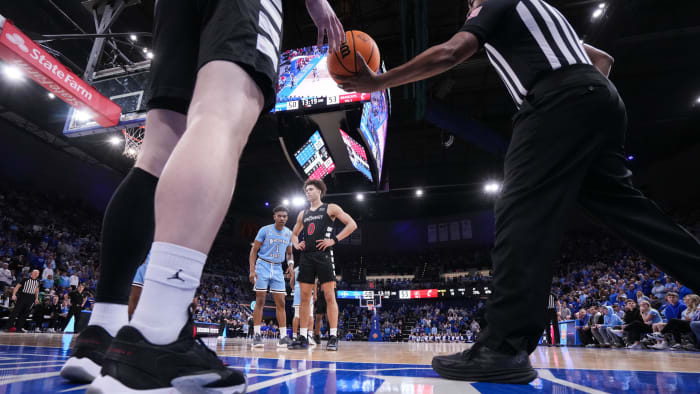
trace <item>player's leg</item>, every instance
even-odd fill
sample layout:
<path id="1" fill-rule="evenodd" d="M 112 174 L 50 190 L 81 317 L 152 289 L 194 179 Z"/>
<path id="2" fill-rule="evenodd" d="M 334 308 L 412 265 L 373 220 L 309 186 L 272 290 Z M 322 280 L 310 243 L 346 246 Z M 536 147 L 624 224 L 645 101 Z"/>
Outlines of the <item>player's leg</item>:
<path id="1" fill-rule="evenodd" d="M 105 352 L 119 328 L 127 324 L 129 319 L 128 308 L 130 285 L 138 266 L 142 264 L 147 255 L 153 240 L 155 225 L 154 202 L 156 185 L 168 157 L 185 129 L 187 105 L 190 99 L 195 77 L 198 45 L 180 38 L 189 32 L 191 23 L 181 20 L 182 15 L 166 15 L 167 22 L 178 26 L 178 32 L 171 29 L 164 35 L 161 31 L 169 25 L 160 23 L 157 14 L 154 33 L 154 51 L 160 55 L 152 61 L 149 109 L 146 119 L 146 131 L 140 155 L 135 165 L 127 175 L 114 193 L 106 209 L 102 227 L 100 261 L 100 280 L 97 285 L 96 300 L 88 326 L 77 339 L 72 350 L 72 356 L 61 371 L 62 377 L 77 381 L 90 381 L 98 375 Z M 167 59 L 178 66 L 172 66 L 159 57 L 166 52 L 172 55 Z M 197 28 L 191 32 L 197 34 Z"/>
<path id="2" fill-rule="evenodd" d="M 285 299 L 286 293 L 274 292 L 273 294 L 276 306 L 276 316 L 278 321 L 279 329 L 279 338 L 278 347 L 286 347 L 291 344 L 291 339 L 287 336 L 286 313 L 286 308 Z"/>
<path id="3" fill-rule="evenodd" d="M 265 305 L 267 290 L 257 290 L 257 288 L 255 292 L 256 296 L 256 303 L 255 308 L 253 312 L 254 330 L 254 338 L 253 347 L 264 347 L 264 343 L 261 336 L 261 326 L 263 311 Z M 256 286 L 258 285 L 256 282 Z"/>
<path id="4" fill-rule="evenodd" d="M 201 44 L 196 85 L 187 116 L 187 129 L 168 160 L 158 185 L 155 200 L 156 230 L 142 296 L 130 325 L 121 330 L 112 345 L 115 352 L 108 357 L 102 371 L 106 375 L 93 383 L 93 388 L 104 391 L 140 388 L 166 388 L 172 386 L 201 386 L 209 384 L 238 389 L 245 388 L 245 378 L 238 372 L 227 368 L 200 344 L 191 338 L 192 322 L 187 311 L 199 282 L 206 257 L 232 197 L 240 154 L 265 101 L 264 90 L 270 101 L 274 92 L 272 85 L 277 61 L 278 37 L 266 53 L 251 50 L 242 58 L 244 48 L 255 48 L 255 42 L 261 31 L 257 23 L 262 4 L 254 1 L 221 2 L 211 1 L 193 11 L 184 25 L 171 22 L 174 31 L 195 24 L 198 34 L 186 38 Z M 177 353 L 185 367 L 174 369 L 163 363 L 157 365 L 147 358 L 169 353 L 175 344 L 187 346 L 191 351 Z M 147 357 L 136 359 L 129 350 L 148 346 Z M 158 9 L 181 6 L 180 2 L 158 2 Z M 281 11 L 271 3 L 275 17 L 281 27 Z M 229 23 L 234 20 L 255 21 L 251 23 Z M 156 53 L 155 57 L 168 58 L 168 54 Z M 128 364 L 141 366 L 129 369 Z M 210 373 L 200 374 L 204 368 Z"/>
<path id="5" fill-rule="evenodd" d="M 300 320 L 299 317 L 300 310 L 299 305 L 294 305 L 294 313 L 295 313 L 293 318 L 292 327 L 293 334 L 292 336 L 294 340 L 297 336 L 299 325 Z"/>
<path id="6" fill-rule="evenodd" d="M 270 286 L 270 291 L 273 295 L 276 307 L 276 316 L 279 328 L 279 336 L 278 347 L 287 347 L 292 341 L 287 337 L 286 305 L 285 300 L 286 294 L 286 283 L 284 277 L 284 273 L 280 264 L 271 265 L 272 272 Z"/>
<path id="7" fill-rule="evenodd" d="M 287 348 L 294 349 L 303 349 L 308 347 L 308 328 L 310 323 L 313 319 L 311 313 L 312 310 L 310 305 L 311 295 L 313 284 L 300 282 L 301 297 L 300 314 L 300 325 L 299 334 L 296 340 Z M 299 279 L 302 279 L 303 270 L 300 272 Z"/>
<path id="8" fill-rule="evenodd" d="M 320 331 L 323 319 L 323 314 L 321 314 L 317 313 L 315 316 L 315 322 L 313 333 L 314 331 L 314 335 L 320 336 Z"/>

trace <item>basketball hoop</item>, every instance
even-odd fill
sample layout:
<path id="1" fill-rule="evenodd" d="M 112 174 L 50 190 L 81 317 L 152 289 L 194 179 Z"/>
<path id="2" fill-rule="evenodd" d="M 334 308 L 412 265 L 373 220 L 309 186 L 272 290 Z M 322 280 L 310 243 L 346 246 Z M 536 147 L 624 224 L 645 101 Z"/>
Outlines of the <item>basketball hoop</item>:
<path id="1" fill-rule="evenodd" d="M 126 128 L 122 130 L 125 140 L 123 155 L 132 159 L 136 160 L 140 152 L 142 143 L 144 137 L 145 131 L 145 126 L 141 125 L 138 126 Z"/>

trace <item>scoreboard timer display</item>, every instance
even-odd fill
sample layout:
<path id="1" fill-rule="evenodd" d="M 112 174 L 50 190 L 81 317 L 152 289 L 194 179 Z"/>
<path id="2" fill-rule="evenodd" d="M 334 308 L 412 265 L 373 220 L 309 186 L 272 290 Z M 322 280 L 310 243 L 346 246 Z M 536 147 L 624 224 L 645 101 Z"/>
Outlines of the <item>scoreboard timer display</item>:
<path id="1" fill-rule="evenodd" d="M 300 149 L 295 152 L 294 156 L 306 175 L 311 179 L 321 179 L 335 170 L 335 165 L 321 136 L 319 131 L 315 131 L 306 143 Z"/>

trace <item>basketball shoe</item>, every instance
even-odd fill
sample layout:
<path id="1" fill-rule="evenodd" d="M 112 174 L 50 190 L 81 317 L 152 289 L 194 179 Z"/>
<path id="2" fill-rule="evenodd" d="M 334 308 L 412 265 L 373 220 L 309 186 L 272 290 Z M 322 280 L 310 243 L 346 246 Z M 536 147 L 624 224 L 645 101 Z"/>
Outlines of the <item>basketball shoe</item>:
<path id="1" fill-rule="evenodd" d="M 326 350 L 331 351 L 337 351 L 338 349 L 338 340 L 337 336 L 330 336 L 328 340 Z"/>
<path id="2" fill-rule="evenodd" d="M 112 342 L 113 338 L 104 328 L 96 325 L 92 325 L 85 328 L 78 337 L 73 347 L 71 357 L 66 361 L 59 374 L 64 378 L 76 382 L 91 382 L 100 375 L 100 372 L 106 352 Z"/>
<path id="3" fill-rule="evenodd" d="M 308 340 L 305 336 L 298 335 L 296 339 L 288 346 L 288 349 L 307 349 L 309 346 Z"/>
<path id="4" fill-rule="evenodd" d="M 455 380 L 500 383 L 521 384 L 526 384 L 538 377 L 537 373 L 531 366 L 528 355 L 525 351 L 521 351 L 514 355 L 497 352 L 478 342 L 472 348 L 457 354 L 433 357 L 432 367 L 441 377 Z"/>
<path id="5" fill-rule="evenodd" d="M 245 393 L 247 386 L 247 379 L 243 373 L 229 368 L 201 340 L 193 338 L 194 324 L 190 313 L 190 318 L 181 331 L 177 340 L 167 345 L 156 345 L 151 343 L 133 326 L 125 326 L 120 330 L 107 351 L 100 377 L 96 378 L 86 391 L 91 394 L 108 393 L 170 392 L 173 387 L 180 392 L 232 393 Z"/>

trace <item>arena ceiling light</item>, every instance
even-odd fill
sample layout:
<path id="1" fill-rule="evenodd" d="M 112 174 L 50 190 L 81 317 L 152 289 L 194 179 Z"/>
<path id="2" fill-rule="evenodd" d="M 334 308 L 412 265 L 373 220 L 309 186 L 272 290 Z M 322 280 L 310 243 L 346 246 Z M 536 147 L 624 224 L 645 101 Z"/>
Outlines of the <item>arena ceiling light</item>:
<path id="1" fill-rule="evenodd" d="M 700 96 L 696 99 L 696 103 L 699 104 L 700 104 Z"/>
<path id="2" fill-rule="evenodd" d="M 599 8 L 595 10 L 592 15 L 593 18 L 596 19 L 598 18 L 603 14 L 604 10 L 603 8 Z"/>
<path id="3" fill-rule="evenodd" d="M 284 199 L 282 203 L 285 206 L 289 206 L 290 204 L 290 200 L 288 199 Z"/>
<path id="4" fill-rule="evenodd" d="M 606 3 L 600 3 L 598 6 L 599 9 L 602 9 L 606 7 Z"/>
<path id="5" fill-rule="evenodd" d="M 122 139 L 116 136 L 114 136 L 109 139 L 109 143 L 116 146 L 117 145 L 119 145 L 122 141 Z"/>
<path id="6" fill-rule="evenodd" d="M 48 95 L 47 95 L 49 99 L 54 99 L 56 96 L 52 93 L 49 92 Z"/>
<path id="7" fill-rule="evenodd" d="M 500 183 L 491 181 L 492 182 L 487 182 L 484 186 L 484 192 L 488 194 L 497 194 L 501 189 L 501 185 Z"/>
<path id="8" fill-rule="evenodd" d="M 147 52 L 146 57 L 149 59 L 153 59 L 154 55 L 152 52 Z"/>
<path id="9" fill-rule="evenodd" d="M 424 193 L 422 189 L 418 189 L 415 191 L 415 195 L 418 197 L 422 197 Z"/>
<path id="10" fill-rule="evenodd" d="M 269 202 L 265 202 L 264 205 L 265 207 L 269 207 L 270 205 L 270 203 Z"/>
<path id="11" fill-rule="evenodd" d="M 92 115 L 84 111 L 78 110 L 75 113 L 75 118 L 79 121 L 83 122 L 88 121 L 92 119 Z"/>
<path id="12" fill-rule="evenodd" d="M 305 203 L 305 198 L 301 197 L 294 197 L 292 200 L 292 205 L 295 207 L 300 207 L 304 205 Z"/>
<path id="13" fill-rule="evenodd" d="M 136 42 L 138 38 L 135 34 L 131 34 L 130 36 L 130 40 L 135 42 L 135 40 Z"/>
<path id="14" fill-rule="evenodd" d="M 360 193 L 359 192 L 356 196 L 356 199 L 359 201 L 364 201 L 364 195 Z"/>
<path id="15" fill-rule="evenodd" d="M 23 80 L 24 76 L 22 72 L 18 67 L 11 65 L 5 65 L 3 68 L 3 74 L 10 80 L 14 81 L 18 81 Z"/>

